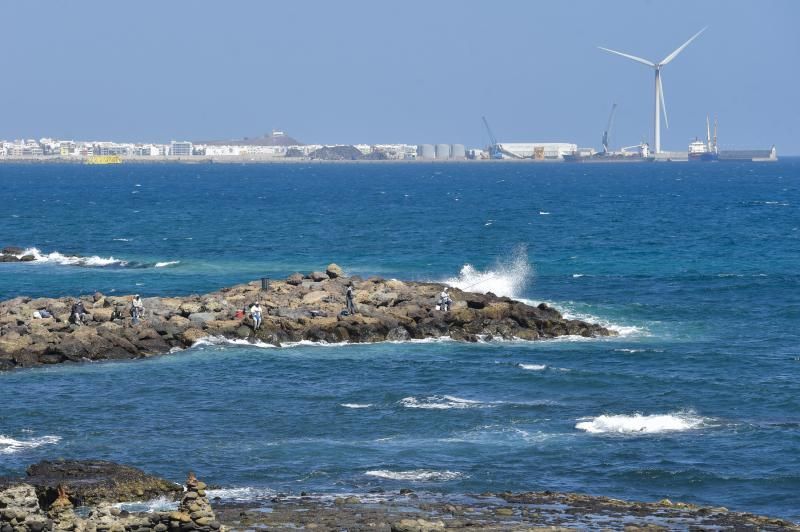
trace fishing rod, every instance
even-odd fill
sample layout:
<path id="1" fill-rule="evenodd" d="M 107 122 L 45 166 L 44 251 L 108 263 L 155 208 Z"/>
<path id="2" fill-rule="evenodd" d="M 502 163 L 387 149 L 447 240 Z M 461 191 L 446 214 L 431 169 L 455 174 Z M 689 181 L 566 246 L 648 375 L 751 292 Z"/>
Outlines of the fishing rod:
<path id="1" fill-rule="evenodd" d="M 497 277 L 497 274 L 493 274 L 491 275 L 478 281 L 460 289 L 460 290 L 465 291 L 472 287 L 473 287 L 480 284 Z"/>

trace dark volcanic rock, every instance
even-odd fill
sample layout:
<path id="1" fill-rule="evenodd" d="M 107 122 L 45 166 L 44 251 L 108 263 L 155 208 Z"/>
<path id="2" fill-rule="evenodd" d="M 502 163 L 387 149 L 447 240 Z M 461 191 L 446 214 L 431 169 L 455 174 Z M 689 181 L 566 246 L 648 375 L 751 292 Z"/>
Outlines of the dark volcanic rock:
<path id="1" fill-rule="evenodd" d="M 364 342 L 397 341 L 447 336 L 464 342 L 497 339 L 539 340 L 568 334 L 589 337 L 617 334 L 601 326 L 577 320 L 567 320 L 556 310 L 543 304 L 535 307 L 492 294 L 468 293 L 453 287 L 449 292 L 453 302 L 449 312 L 436 310 L 441 284 L 343 276 L 341 268 L 331 263 L 324 272 L 316 271 L 304 276 L 296 272 L 284 281 L 272 280 L 267 291 L 257 282 L 225 288 L 215 293 L 177 297 L 145 298 L 145 315 L 134 325 L 129 314 L 131 296 L 108 296 L 98 293 L 78 298 L 37 298 L 19 297 L 0 303 L 0 370 L 71 361 L 136 358 L 166 353 L 173 349 L 191 346 L 200 339 L 211 336 L 256 340 L 276 345 L 304 340 L 323 342 Z M 70 308 L 79 298 L 87 312 L 83 326 L 71 323 Z M 259 300 L 263 309 L 263 324 L 257 331 L 246 309 Z M 344 313 L 346 287 L 353 284 L 356 314 Z M 36 318 L 45 309 L 52 317 Z"/>
<path id="2" fill-rule="evenodd" d="M 80 461 L 74 460 L 44 461 L 30 466 L 26 472 L 28 476 L 24 479 L 25 483 L 35 486 L 40 502 L 47 508 L 57 497 L 57 489 L 59 485 L 66 486 L 71 501 L 76 505 L 95 505 L 102 502 L 114 503 L 128 501 L 146 500 L 162 496 L 171 499 L 176 499 L 182 490 L 181 486 L 135 468 L 101 460 Z"/>

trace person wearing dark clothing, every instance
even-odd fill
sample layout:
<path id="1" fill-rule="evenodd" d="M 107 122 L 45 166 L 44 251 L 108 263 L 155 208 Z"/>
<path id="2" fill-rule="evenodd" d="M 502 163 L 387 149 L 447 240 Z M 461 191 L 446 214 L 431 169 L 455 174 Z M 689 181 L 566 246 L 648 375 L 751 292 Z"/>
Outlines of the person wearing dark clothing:
<path id="1" fill-rule="evenodd" d="M 357 312 L 354 302 L 354 288 L 351 282 L 346 289 L 346 308 L 347 312 L 351 315 Z"/>
<path id="2" fill-rule="evenodd" d="M 73 322 L 77 325 L 81 325 L 86 319 L 87 313 L 84 305 L 82 301 L 78 300 L 72 305 L 71 312 L 71 317 Z"/>

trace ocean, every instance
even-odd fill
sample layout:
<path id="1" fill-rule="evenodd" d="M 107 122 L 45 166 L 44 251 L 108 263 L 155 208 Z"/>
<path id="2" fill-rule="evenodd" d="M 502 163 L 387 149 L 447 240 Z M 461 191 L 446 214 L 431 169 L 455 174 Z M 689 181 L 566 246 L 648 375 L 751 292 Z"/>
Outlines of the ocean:
<path id="1" fill-rule="evenodd" d="M 293 345 L 275 349 L 207 341 L 176 354 L 144 360 L 63 365 L 0 373 L 0 475 L 22 475 L 27 464 L 60 457 L 109 459 L 180 481 L 189 469 L 216 488 L 211 496 L 258 501 L 275 493 L 359 494 L 410 487 L 423 494 L 459 494 L 492 491 L 561 490 L 639 500 L 671 499 L 800 520 L 800 349 L 797 344 L 800 309 L 800 159 L 786 158 L 775 164 L 703 163 L 604 165 L 485 163 L 202 165 L 0 165 L 0 244 L 29 248 L 40 261 L 0 264 L 0 298 L 88 293 L 159 295 L 201 293 L 263 277 L 278 278 L 340 264 L 348 274 L 446 282 L 462 288 L 550 304 L 569 315 L 598 322 L 620 331 L 616 338 L 465 344 L 448 340 L 364 345 Z"/>

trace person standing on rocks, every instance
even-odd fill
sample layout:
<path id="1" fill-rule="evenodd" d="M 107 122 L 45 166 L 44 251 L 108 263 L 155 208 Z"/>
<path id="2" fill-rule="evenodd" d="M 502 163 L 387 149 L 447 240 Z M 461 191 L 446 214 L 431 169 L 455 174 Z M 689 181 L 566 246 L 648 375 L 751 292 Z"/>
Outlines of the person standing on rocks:
<path id="1" fill-rule="evenodd" d="M 139 295 L 135 294 L 132 300 L 131 309 L 132 322 L 134 325 L 138 324 L 140 318 L 143 317 L 144 309 L 143 303 Z"/>
<path id="2" fill-rule="evenodd" d="M 250 313 L 254 323 L 254 330 L 260 329 L 262 322 L 262 309 L 258 301 L 252 305 L 250 309 Z"/>
<path id="3" fill-rule="evenodd" d="M 350 282 L 347 287 L 346 292 L 346 309 L 348 314 L 352 315 L 358 312 L 357 311 L 354 302 L 354 288 L 352 282 Z"/>
<path id="4" fill-rule="evenodd" d="M 452 305 L 452 300 L 449 295 L 447 291 L 449 287 L 444 287 L 442 293 L 441 291 L 439 302 L 439 309 L 445 312 L 449 311 Z"/>

